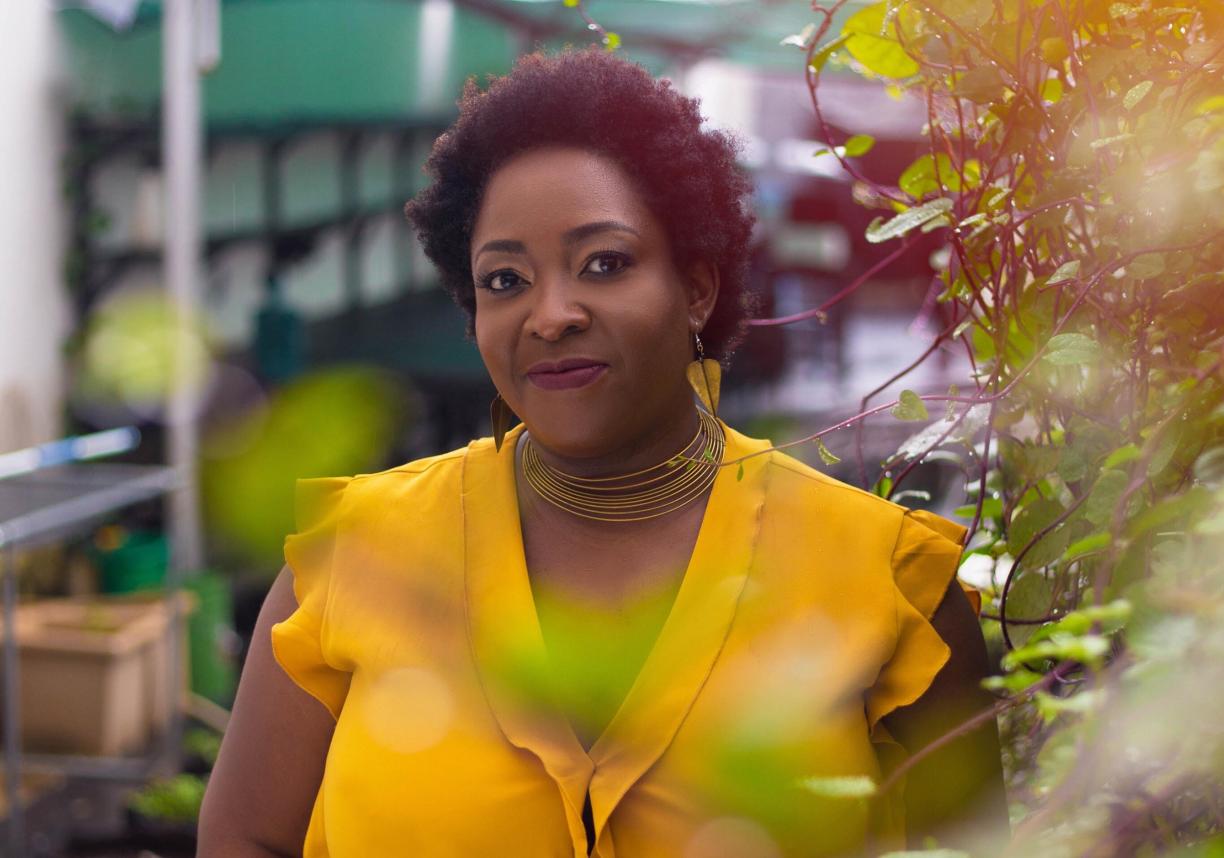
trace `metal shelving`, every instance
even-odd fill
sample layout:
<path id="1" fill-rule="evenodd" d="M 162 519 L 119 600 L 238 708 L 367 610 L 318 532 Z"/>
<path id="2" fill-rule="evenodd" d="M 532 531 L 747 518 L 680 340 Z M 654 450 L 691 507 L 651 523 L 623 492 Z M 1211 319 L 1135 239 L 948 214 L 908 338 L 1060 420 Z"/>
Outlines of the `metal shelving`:
<path id="1" fill-rule="evenodd" d="M 179 599 L 167 595 L 171 627 L 169 635 L 170 725 L 155 747 L 142 757 L 105 758 L 23 754 L 20 747 L 18 654 L 15 627 L 17 592 L 14 550 L 18 545 L 29 546 L 78 533 L 119 509 L 166 495 L 179 487 L 178 474 L 170 467 L 106 463 L 59 465 L 0 480 L 0 576 L 3 586 L 3 667 L 4 773 L 8 807 L 6 855 L 16 858 L 24 855 L 23 806 L 19 794 L 23 767 L 29 770 L 51 770 L 74 776 L 123 779 L 147 777 L 158 761 L 174 753 L 181 733 L 182 717 L 178 699 L 180 655 L 177 651 L 184 623 Z M 167 572 L 165 592 L 172 595 L 178 591 L 181 570 L 172 562 Z"/>

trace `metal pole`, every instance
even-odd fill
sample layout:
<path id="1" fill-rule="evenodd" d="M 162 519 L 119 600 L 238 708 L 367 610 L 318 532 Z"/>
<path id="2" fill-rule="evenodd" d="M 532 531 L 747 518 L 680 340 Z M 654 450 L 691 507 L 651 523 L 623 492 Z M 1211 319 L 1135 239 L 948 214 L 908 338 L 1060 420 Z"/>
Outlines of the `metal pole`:
<path id="1" fill-rule="evenodd" d="M 4 771 L 8 811 L 6 823 L 7 836 L 6 855 L 19 858 L 24 854 L 24 809 L 21 797 L 19 699 L 18 655 L 15 624 L 17 594 L 15 565 L 12 546 L 7 544 L 3 530 L 0 528 L 0 576 L 3 588 L 3 655 Z"/>
<path id="2" fill-rule="evenodd" d="M 186 618 L 180 604 L 180 589 L 183 583 L 182 568 L 172 556 L 166 579 L 166 592 L 169 599 L 169 614 L 166 630 L 167 663 L 165 670 L 168 706 L 161 761 L 173 773 L 177 773 L 181 763 L 184 704 L 181 687 L 184 675 L 182 662 L 184 655 L 181 645 Z"/>
<path id="3" fill-rule="evenodd" d="M 163 52 L 162 147 L 166 200 L 164 274 L 170 299 L 182 324 L 193 325 L 199 303 L 200 263 L 200 233 L 199 210 L 202 147 L 196 31 L 197 0 L 163 0 Z M 198 442 L 195 412 L 198 384 L 188 365 L 188 348 L 177 348 L 174 357 L 174 381 L 167 406 L 168 460 L 178 473 L 180 484 L 170 497 L 170 529 L 174 560 L 182 569 L 197 570 L 203 565 L 203 555 L 196 464 Z"/>

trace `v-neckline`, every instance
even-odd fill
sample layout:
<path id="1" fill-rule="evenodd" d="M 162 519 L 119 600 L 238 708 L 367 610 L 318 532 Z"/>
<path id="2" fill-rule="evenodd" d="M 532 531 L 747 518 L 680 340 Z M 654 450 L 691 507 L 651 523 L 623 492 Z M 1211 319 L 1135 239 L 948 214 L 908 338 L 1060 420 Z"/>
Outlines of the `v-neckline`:
<path id="1" fill-rule="evenodd" d="M 552 676 L 559 678 L 556 696 L 565 718 L 589 757 L 597 740 L 605 732 L 627 697 L 662 632 L 687 570 L 673 570 L 662 586 L 655 585 L 612 607 L 592 604 L 537 581 L 528 566 L 528 577 L 537 621 Z M 615 701 L 609 694 L 600 706 L 588 710 L 598 718 L 589 725 L 597 730 L 588 744 L 583 730 L 575 722 L 574 701 L 584 699 L 582 692 L 592 690 L 579 682 L 573 696 L 565 696 L 564 682 L 573 678 L 575 665 L 565 663 L 566 654 L 560 651 L 567 639 L 586 657 L 607 658 L 618 663 L 623 672 L 609 671 L 609 664 L 592 665 L 603 679 L 603 690 L 617 693 Z M 616 654 L 601 649 L 604 641 L 617 641 Z M 566 624 L 574 613 L 580 618 L 577 626 Z"/>
<path id="2" fill-rule="evenodd" d="M 499 453 L 488 439 L 472 442 L 464 459 L 463 497 L 466 589 L 469 637 L 490 707 L 508 741 L 535 754 L 559 786 L 570 810 L 569 823 L 577 854 L 585 854 L 586 835 L 580 816 L 589 790 L 597 839 L 620 798 L 666 750 L 704 683 L 729 630 L 751 563 L 765 493 L 766 455 L 744 461 L 742 474 L 737 467 L 724 467 L 714 482 L 689 561 L 664 623 L 618 708 L 588 752 L 554 699 L 533 702 L 509 677 L 547 668 L 547 654 L 527 569 L 516 489 L 514 450 L 523 428 L 521 424 L 508 434 Z M 766 448 L 770 442 L 745 438 L 724 425 L 727 440 L 724 462 Z"/>

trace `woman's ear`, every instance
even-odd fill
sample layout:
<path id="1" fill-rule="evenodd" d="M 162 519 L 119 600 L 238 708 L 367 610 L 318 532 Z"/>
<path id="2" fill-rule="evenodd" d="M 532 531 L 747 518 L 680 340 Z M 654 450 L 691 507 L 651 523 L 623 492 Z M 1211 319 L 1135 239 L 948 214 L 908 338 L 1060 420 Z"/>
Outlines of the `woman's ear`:
<path id="1" fill-rule="evenodd" d="M 687 302 L 689 317 L 702 328 L 712 314 L 718 298 L 720 282 L 718 267 L 706 260 L 698 260 L 690 265 L 686 273 Z"/>

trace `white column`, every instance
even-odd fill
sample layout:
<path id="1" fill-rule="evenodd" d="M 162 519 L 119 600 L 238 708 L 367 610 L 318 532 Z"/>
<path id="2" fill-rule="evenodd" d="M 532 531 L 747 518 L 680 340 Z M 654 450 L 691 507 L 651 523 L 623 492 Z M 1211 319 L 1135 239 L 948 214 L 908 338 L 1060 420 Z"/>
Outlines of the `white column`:
<path id="1" fill-rule="evenodd" d="M 197 53 L 196 0 L 163 0 L 163 24 L 162 158 L 165 183 L 164 275 L 168 294 L 182 320 L 195 320 L 199 305 L 201 250 L 199 207 L 202 154 L 200 92 Z M 195 417 L 198 386 L 190 369 L 186 348 L 175 351 L 175 379 L 167 409 L 168 460 L 180 472 L 180 487 L 170 498 L 170 528 L 173 562 L 179 570 L 198 570 L 203 562 L 197 467 L 198 433 Z"/>
<path id="2" fill-rule="evenodd" d="M 425 112 L 442 111 L 447 107 L 446 101 L 449 94 L 446 90 L 449 78 L 454 29 L 455 8 L 452 0 L 424 0 L 421 5 L 420 14 L 418 64 L 417 80 L 419 84 L 418 109 Z"/>

